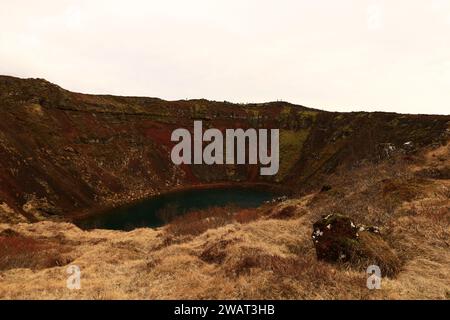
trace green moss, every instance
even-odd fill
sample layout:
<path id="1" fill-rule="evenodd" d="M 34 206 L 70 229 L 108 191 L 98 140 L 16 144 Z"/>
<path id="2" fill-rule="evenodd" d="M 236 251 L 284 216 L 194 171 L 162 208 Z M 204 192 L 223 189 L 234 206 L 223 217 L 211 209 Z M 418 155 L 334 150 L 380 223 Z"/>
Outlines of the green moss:
<path id="1" fill-rule="evenodd" d="M 340 243 L 345 247 L 350 249 L 351 248 L 355 248 L 359 246 L 359 241 L 355 239 L 347 238 L 342 238 L 341 240 L 340 238 Z"/>
<path id="2" fill-rule="evenodd" d="M 246 108 L 244 109 L 247 114 L 247 118 L 250 124 L 255 127 L 258 126 L 258 122 L 261 117 L 261 110 L 257 108 Z"/>
<path id="3" fill-rule="evenodd" d="M 326 225 L 330 224 L 334 222 L 339 219 L 344 219 L 345 217 L 344 215 L 340 214 L 334 214 L 330 215 L 327 219 L 324 219 L 323 224 Z"/>
<path id="4" fill-rule="evenodd" d="M 279 123 L 283 126 L 288 125 L 290 118 L 291 112 L 291 108 L 289 107 L 282 107 L 278 115 L 278 119 Z"/>
<path id="5" fill-rule="evenodd" d="M 286 116 L 290 115 L 292 108 L 288 106 L 286 106 L 282 108 L 280 112 L 280 116 L 281 116 L 288 115 Z"/>
<path id="6" fill-rule="evenodd" d="M 314 111 L 304 110 L 298 112 L 297 116 L 301 118 L 312 118 L 310 119 L 315 120 L 316 116 L 317 116 L 318 112 Z"/>
<path id="7" fill-rule="evenodd" d="M 259 117 L 261 113 L 260 110 L 256 109 L 251 109 L 247 108 L 246 111 L 249 116 L 253 118 L 257 118 Z"/>
<path id="8" fill-rule="evenodd" d="M 390 126 L 394 127 L 398 126 L 400 122 L 398 118 L 393 118 L 395 119 L 392 119 L 389 123 Z"/>
<path id="9" fill-rule="evenodd" d="M 307 138 L 309 133 L 309 128 L 304 130 L 295 131 L 291 130 L 280 130 L 280 166 L 279 171 L 277 175 L 277 181 L 282 180 L 291 169 L 299 160 L 301 156 L 303 145 Z"/>
<path id="10" fill-rule="evenodd" d="M 208 115 L 208 110 L 207 106 L 198 103 L 194 103 L 196 104 L 193 107 L 193 117 L 196 118 L 202 118 Z"/>

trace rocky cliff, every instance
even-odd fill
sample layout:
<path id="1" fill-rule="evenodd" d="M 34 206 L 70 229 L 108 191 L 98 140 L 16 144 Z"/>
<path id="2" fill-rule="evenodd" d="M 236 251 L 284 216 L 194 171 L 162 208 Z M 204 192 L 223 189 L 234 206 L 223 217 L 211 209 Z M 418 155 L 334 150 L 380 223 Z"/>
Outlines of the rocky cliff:
<path id="1" fill-rule="evenodd" d="M 355 166 L 367 160 L 374 161 L 388 157 L 393 152 L 412 152 L 428 145 L 438 144 L 447 140 L 450 116 L 410 115 L 359 112 L 349 113 L 326 112 L 283 102 L 274 102 L 258 104 L 236 104 L 203 100 L 165 101 L 157 98 L 127 97 L 73 93 L 41 79 L 22 79 L 0 75 L 0 222 L 32 221 L 54 217 L 66 217 L 95 208 L 123 203 L 175 188 L 212 183 L 247 182 L 262 182 L 286 186 L 298 193 L 305 189 L 317 187 L 321 176 L 330 174 L 339 166 Z M 280 169 L 277 175 L 270 177 L 260 177 L 258 165 L 226 165 L 220 166 L 190 165 L 174 166 L 169 157 L 173 144 L 170 140 L 171 132 L 178 127 L 192 128 L 193 120 L 203 120 L 204 126 L 219 128 L 280 128 Z"/>

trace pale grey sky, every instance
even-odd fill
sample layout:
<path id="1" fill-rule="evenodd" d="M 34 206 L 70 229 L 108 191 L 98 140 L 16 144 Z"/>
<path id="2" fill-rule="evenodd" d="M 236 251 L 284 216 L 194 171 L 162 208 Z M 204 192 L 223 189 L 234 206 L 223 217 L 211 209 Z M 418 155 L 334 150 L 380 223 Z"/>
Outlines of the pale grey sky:
<path id="1" fill-rule="evenodd" d="M 72 91 L 160 97 L 166 99 L 204 98 L 237 102 L 257 102 L 283 100 L 321 109 L 343 111 L 365 110 L 370 111 L 378 110 L 408 113 L 431 113 L 450 114 L 450 0 L 219 0 L 129 0 L 125 1 L 103 0 L 42 0 L 38 1 L 0 0 L 0 74 L 44 78 Z"/>

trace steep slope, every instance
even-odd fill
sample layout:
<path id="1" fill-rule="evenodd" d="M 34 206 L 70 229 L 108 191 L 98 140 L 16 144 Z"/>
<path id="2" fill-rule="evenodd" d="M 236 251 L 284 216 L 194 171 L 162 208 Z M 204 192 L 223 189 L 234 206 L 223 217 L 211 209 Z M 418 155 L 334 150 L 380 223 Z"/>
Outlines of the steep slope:
<path id="1" fill-rule="evenodd" d="M 398 155 L 378 164 L 366 163 L 354 169 L 341 169 L 323 181 L 333 187 L 327 191 L 318 191 L 256 209 L 242 210 L 233 213 L 217 210 L 207 215 L 196 215 L 196 221 L 183 217 L 176 223 L 158 229 L 142 228 L 128 232 L 107 230 L 84 231 L 69 223 L 43 221 L 36 223 L 0 224 L 0 299 L 7 299 L 440 299 L 450 298 L 450 176 L 436 178 L 434 172 L 441 172 L 450 165 L 450 143 L 445 147 L 429 148 L 426 154 L 415 155 L 406 163 L 403 155 Z M 323 215 L 335 212 L 345 214 L 358 223 L 379 226 L 380 232 L 401 260 L 401 270 L 395 277 L 383 277 L 380 290 L 369 290 L 366 286 L 366 264 L 359 268 L 343 264 L 332 264 L 317 260 L 311 235 L 313 222 Z M 77 265 L 81 271 L 81 290 L 69 290 L 66 286 L 68 265 Z"/>
<path id="2" fill-rule="evenodd" d="M 448 299 L 450 295 L 450 243 L 450 155 L 449 116 L 403 115 L 387 113 L 330 113 L 281 102 L 244 105 L 197 100 L 171 102 L 153 98 L 98 96 L 68 92 L 44 80 L 0 77 L 0 299 L 69 298 L 110 299 L 231 299 Z M 186 214 L 157 229 L 143 228 L 128 232 L 107 230 L 82 230 L 64 221 L 81 212 L 122 203 L 174 188 L 223 183 L 241 183 L 245 182 L 285 187 L 291 191 L 290 197 L 254 209 L 214 208 Z M 278 176 L 260 177 L 256 166 L 172 166 L 169 156 L 171 131 L 179 127 L 192 128 L 193 119 L 202 119 L 207 126 L 221 128 L 280 128 L 280 170 Z M 318 261 L 311 237 L 313 222 L 333 212 L 347 216 L 358 224 L 375 225 L 400 262 L 398 274 L 383 278 L 381 290 L 369 290 L 366 286 L 366 266 Z M 66 285 L 68 265 L 77 265 L 81 271 L 82 290 L 69 290 Z"/>
<path id="3" fill-rule="evenodd" d="M 428 145 L 438 144 L 447 139 L 450 116 L 403 115 L 388 113 L 330 113 L 282 102 L 258 104 L 236 104 L 203 100 L 167 101 L 155 98 L 125 97 L 72 93 L 42 79 L 21 79 L 0 75 L 0 221 L 40 220 L 55 217 L 66 217 L 100 207 L 116 205 L 175 188 L 212 183 L 259 182 L 287 186 L 297 194 L 316 187 L 323 177 L 335 171 L 338 166 L 350 167 L 364 160 L 376 161 L 395 149 L 405 149 L 405 143 L 411 141 L 412 151 Z M 256 165 L 196 166 L 174 166 L 170 160 L 170 133 L 178 127 L 192 128 L 195 119 L 202 119 L 205 127 L 226 128 L 280 128 L 280 171 L 275 177 L 260 177 Z"/>

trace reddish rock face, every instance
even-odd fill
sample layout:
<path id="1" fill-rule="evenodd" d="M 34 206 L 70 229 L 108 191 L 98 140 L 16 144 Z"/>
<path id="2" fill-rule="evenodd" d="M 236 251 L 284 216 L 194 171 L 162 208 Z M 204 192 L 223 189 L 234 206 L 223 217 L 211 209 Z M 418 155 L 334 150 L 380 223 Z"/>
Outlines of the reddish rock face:
<path id="1" fill-rule="evenodd" d="M 282 186 L 298 193 L 302 188 L 315 187 L 321 182 L 320 175 L 332 173 L 339 165 L 348 166 L 363 159 L 378 160 L 381 143 L 392 143 L 399 151 L 405 143 L 411 141 L 416 149 L 441 141 L 447 129 L 450 116 L 420 116 L 383 113 L 331 113 L 282 102 L 255 104 L 236 104 L 203 100 L 164 101 L 156 98 L 122 97 L 73 93 L 41 79 L 21 79 L 0 75 L 0 220 L 11 210 L 31 221 L 56 216 L 69 216 L 100 207 L 118 205 L 175 188 L 216 183 L 265 183 Z M 280 128 L 280 171 L 277 175 L 263 177 L 258 174 L 259 168 L 254 165 L 190 165 L 174 166 L 170 159 L 170 151 L 174 144 L 169 137 L 175 128 L 190 128 L 193 120 L 202 120 L 206 128 L 217 128 L 221 130 L 228 128 Z"/>

